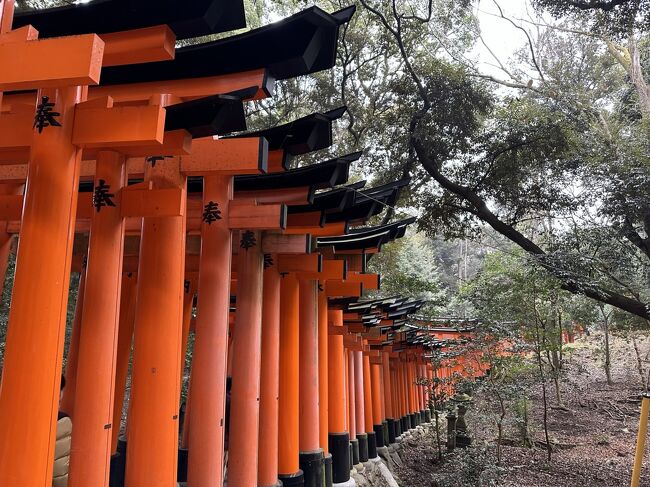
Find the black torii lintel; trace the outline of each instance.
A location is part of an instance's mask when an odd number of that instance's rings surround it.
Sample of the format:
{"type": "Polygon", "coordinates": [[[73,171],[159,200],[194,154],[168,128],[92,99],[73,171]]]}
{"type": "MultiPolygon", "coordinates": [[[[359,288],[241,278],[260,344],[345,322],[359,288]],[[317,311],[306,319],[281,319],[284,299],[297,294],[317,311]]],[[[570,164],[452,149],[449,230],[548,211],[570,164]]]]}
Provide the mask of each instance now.
{"type": "Polygon", "coordinates": [[[246,72],[266,68],[269,78],[267,85],[272,85],[272,79],[280,80],[304,75],[331,68],[335,64],[339,27],[349,21],[356,8],[352,6],[331,14],[316,7],[311,7],[283,20],[241,34],[210,42],[177,49],[174,60],[134,65],[108,67],[102,70],[101,85],[109,85],[199,78],[246,72]]]}
{"type": "Polygon", "coordinates": [[[154,26],[159,25],[168,25],[175,34],[177,39],[185,39],[234,30],[246,27],[244,4],[242,0],[95,0],[87,3],[75,3],[55,8],[32,10],[18,10],[14,16],[13,29],[32,24],[39,32],[39,38],[45,38],[93,33],[103,34],[154,26]]]}

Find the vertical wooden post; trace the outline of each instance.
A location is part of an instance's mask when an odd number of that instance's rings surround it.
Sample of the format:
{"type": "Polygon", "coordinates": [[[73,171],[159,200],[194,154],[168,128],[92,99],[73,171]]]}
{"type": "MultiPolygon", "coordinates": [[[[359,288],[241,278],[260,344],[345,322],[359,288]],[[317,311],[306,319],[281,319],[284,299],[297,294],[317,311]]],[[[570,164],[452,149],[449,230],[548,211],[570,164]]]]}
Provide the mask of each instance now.
{"type": "MultiPolygon", "coordinates": [[[[345,406],[346,400],[345,377],[345,359],[342,334],[330,334],[328,347],[329,359],[329,372],[328,376],[329,386],[329,448],[333,458],[333,483],[340,483],[347,482],[350,477],[349,433],[346,429],[346,413],[345,406]]],[[[342,328],[343,324],[343,310],[328,310],[328,320],[331,327],[342,328]]]]}
{"type": "Polygon", "coordinates": [[[74,406],[78,363],[79,345],[82,321],[82,314],[84,299],[86,275],[86,264],[84,259],[80,275],[75,306],[75,311],[72,324],[72,333],[65,370],[65,379],[66,387],[64,388],[60,404],[60,410],[69,415],[71,419],[74,419],[74,406]]]}
{"type": "Polygon", "coordinates": [[[345,352],[347,363],[347,372],[346,376],[347,384],[348,408],[347,412],[351,447],[352,449],[352,464],[355,465],[359,463],[359,443],[357,438],[356,415],[356,397],[355,372],[354,351],[350,350],[346,350],[345,352]]]}
{"type": "Polygon", "coordinates": [[[327,298],[324,289],[323,283],[318,283],[318,337],[319,383],[319,426],[320,446],[326,455],[329,454],[328,441],[328,421],[329,399],[328,374],[328,313],[327,298]]]}
{"type": "Polygon", "coordinates": [[[188,487],[221,487],[223,479],[226,384],[229,321],[232,238],[227,216],[233,189],[232,176],[205,176],[203,183],[203,208],[209,210],[214,207],[221,212],[218,219],[204,218],[201,227],[201,247],[194,349],[191,371],[190,395],[185,414],[188,415],[189,434],[184,436],[189,440],[188,469],[188,487]]]}
{"type": "Polygon", "coordinates": [[[279,438],[278,442],[279,468],[279,477],[285,486],[303,485],[303,473],[299,466],[299,387],[299,283],[294,274],[287,274],[282,277],[281,282],[280,313],[280,375],[279,398],[279,438]]]}
{"type": "MultiPolygon", "coordinates": [[[[4,33],[8,33],[12,30],[12,26],[14,13],[14,8],[15,0],[0,0],[0,35],[4,33]]],[[[0,90],[0,109],[2,106],[3,94],[0,90]]]]}
{"type": "Polygon", "coordinates": [[[375,434],[375,438],[377,447],[381,447],[385,446],[383,428],[382,424],[384,419],[382,415],[382,404],[381,381],[381,364],[372,363],[370,367],[371,384],[373,420],[373,426],[375,434]]]}
{"type": "Polygon", "coordinates": [[[280,343],[280,277],[277,266],[277,255],[269,255],[265,260],[266,269],[264,271],[262,308],[262,336],[260,410],[260,422],[258,480],[257,485],[261,487],[274,487],[278,485],[278,412],[280,343]]]}
{"type": "Polygon", "coordinates": [[[263,258],[261,251],[261,232],[241,231],[238,259],[237,303],[233,341],[233,359],[229,446],[228,483],[232,485],[255,486],[257,482],[258,459],[260,379],[261,361],[263,258]]]}
{"type": "Polygon", "coordinates": [[[300,328],[299,337],[299,359],[300,363],[299,382],[299,433],[300,467],[304,474],[304,482],[306,487],[321,487],[325,479],[323,450],[319,447],[319,379],[318,342],[318,296],[317,284],[315,280],[299,279],[299,294],[300,298],[299,313],[300,328]]]}
{"type": "Polygon", "coordinates": [[[390,444],[394,443],[396,438],[395,429],[395,415],[393,401],[393,392],[392,373],[390,367],[390,358],[389,353],[385,351],[382,355],[384,402],[385,408],[385,418],[387,422],[388,434],[388,440],[390,444]]]}
{"type": "Polygon", "coordinates": [[[75,105],[86,91],[80,87],[40,90],[37,97],[47,96],[60,116],[56,120],[62,125],[46,127],[40,134],[35,130],[31,150],[17,255],[16,269],[8,327],[0,400],[0,485],[19,485],[23,487],[42,487],[51,482],[61,379],[61,370],[66,318],[81,152],[71,142],[75,105]]]}
{"type": "Polygon", "coordinates": [[[120,306],[120,317],[118,343],[116,359],[116,369],[114,401],[112,428],[112,443],[111,452],[116,453],[122,418],[127,376],[133,336],[136,299],[136,294],[137,290],[136,285],[137,279],[135,273],[128,272],[124,274],[122,278],[120,306]]]}
{"type": "MultiPolygon", "coordinates": [[[[6,278],[6,273],[8,266],[12,243],[14,239],[14,235],[7,232],[6,229],[9,222],[5,221],[0,223],[0,297],[4,290],[4,285],[6,278]]],[[[23,184],[4,184],[0,186],[0,194],[14,195],[18,195],[22,193],[24,186],[23,184]]],[[[2,92],[0,92],[0,108],[1,104],[2,92]]]]}
{"type": "MultiPolygon", "coordinates": [[[[138,274],[132,383],[133,396],[130,403],[126,471],[126,486],[131,487],[171,487],[176,485],[178,446],[178,418],[180,383],[180,355],[182,327],[182,309],[184,285],[185,229],[185,203],[180,216],[143,218],[143,223],[138,274]]],[[[145,168],[145,178],[152,183],[154,189],[172,187],[186,189],[185,178],[180,175],[178,159],[169,159],[157,163],[155,168],[145,168]]]]}
{"type": "Polygon", "coordinates": [[[69,483],[71,487],[90,485],[100,487],[107,486],[109,480],[115,379],[124,237],[124,223],[121,213],[121,189],[126,183],[126,172],[124,166],[124,157],[113,151],[100,151],[97,157],[95,182],[96,188],[103,183],[114,196],[111,201],[115,206],[98,206],[93,214],[90,232],[87,268],[87,278],[82,316],[75,398],[74,434],[72,440],[69,483]]]}
{"type": "Polygon", "coordinates": [[[357,430],[356,438],[359,443],[359,456],[360,462],[365,462],[369,460],[368,451],[368,438],[367,431],[365,427],[365,408],[364,383],[363,352],[359,350],[353,352],[354,356],[354,370],[355,376],[354,380],[355,386],[355,423],[357,430]]]}
{"type": "Polygon", "coordinates": [[[370,363],[368,355],[363,355],[363,367],[364,379],[363,383],[364,387],[364,421],[367,437],[368,435],[368,453],[370,459],[377,457],[377,440],[374,428],[374,407],[373,400],[370,363]]]}

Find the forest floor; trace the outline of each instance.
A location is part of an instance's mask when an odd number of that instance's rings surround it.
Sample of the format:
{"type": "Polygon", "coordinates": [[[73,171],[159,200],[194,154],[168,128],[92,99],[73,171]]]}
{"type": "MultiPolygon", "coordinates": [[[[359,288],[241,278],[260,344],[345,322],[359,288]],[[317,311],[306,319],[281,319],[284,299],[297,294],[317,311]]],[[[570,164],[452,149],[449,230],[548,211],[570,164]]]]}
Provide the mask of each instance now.
{"type": "MultiPolygon", "coordinates": [[[[404,464],[396,470],[400,485],[411,487],[450,487],[493,486],[613,487],[629,485],[634,455],[640,405],[641,382],[634,350],[630,341],[620,337],[612,339],[612,373],[614,385],[607,386],[602,365],[602,336],[593,334],[565,347],[565,369],[560,384],[563,406],[557,407],[554,384],[550,380],[547,389],[549,407],[548,423],[551,442],[557,445],[552,454],[552,461],[548,462],[544,439],[542,398],[539,383],[529,390],[530,399],[529,424],[531,437],[540,444],[533,448],[517,446],[503,446],[501,466],[496,463],[496,435],[494,401],[480,393],[476,394],[466,418],[474,442],[472,447],[445,455],[441,463],[437,459],[437,448],[432,427],[422,441],[405,441],[401,454],[404,464]]],[[[515,414],[509,410],[504,437],[517,444],[517,424],[513,418],[515,414]]],[[[650,336],[640,336],[638,342],[646,373],[650,351],[650,336]]],[[[650,450],[647,446],[640,486],[650,487],[650,450]]],[[[441,426],[441,436],[446,430],[446,425],[441,426]]]]}

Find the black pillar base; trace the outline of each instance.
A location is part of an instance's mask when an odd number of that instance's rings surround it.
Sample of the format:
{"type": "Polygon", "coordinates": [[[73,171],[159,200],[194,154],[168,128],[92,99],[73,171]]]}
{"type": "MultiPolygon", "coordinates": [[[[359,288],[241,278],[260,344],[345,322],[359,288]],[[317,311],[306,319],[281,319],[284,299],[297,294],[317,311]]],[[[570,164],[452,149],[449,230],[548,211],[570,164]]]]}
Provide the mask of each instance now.
{"type": "Polygon", "coordinates": [[[302,470],[298,470],[298,471],[292,474],[287,475],[279,474],[278,477],[284,487],[304,487],[304,475],[302,470]]]}
{"type": "Polygon", "coordinates": [[[414,429],[416,426],[416,421],[415,416],[414,414],[410,414],[408,415],[409,421],[409,429],[414,429]]]}
{"type": "Polygon", "coordinates": [[[402,427],[402,423],[401,418],[399,418],[393,421],[395,421],[395,435],[396,437],[400,436],[403,432],[402,427]]]}
{"type": "Polygon", "coordinates": [[[178,453],[177,478],[177,482],[187,482],[188,457],[188,450],[186,449],[179,448],[178,453]]]}
{"type": "Polygon", "coordinates": [[[377,449],[376,436],[374,432],[369,432],[367,433],[368,445],[368,455],[369,459],[372,459],[377,457],[377,449]]]}
{"type": "Polygon", "coordinates": [[[410,419],[408,415],[404,415],[406,416],[402,417],[402,430],[403,432],[407,432],[410,428],[410,419]]]}
{"type": "Polygon", "coordinates": [[[110,464],[110,468],[109,487],[124,487],[125,477],[125,457],[120,453],[116,453],[111,456],[110,464]]]}
{"type": "Polygon", "coordinates": [[[421,410],[420,413],[420,420],[421,424],[422,424],[427,422],[426,415],[426,410],[421,410]]]}
{"type": "Polygon", "coordinates": [[[329,451],[331,452],[333,459],[333,483],[340,483],[347,482],[350,477],[350,443],[349,434],[347,433],[329,433],[329,451]]]}
{"type": "Polygon", "coordinates": [[[397,424],[395,420],[391,418],[389,418],[388,420],[387,418],[388,439],[388,443],[391,444],[395,443],[397,434],[396,433],[396,424],[397,424]]]}
{"type": "Polygon", "coordinates": [[[312,452],[300,452],[299,457],[299,465],[304,475],[304,483],[305,487],[322,487],[325,477],[323,449],[320,449],[312,452]]]}
{"type": "Polygon", "coordinates": [[[420,425],[420,416],[419,412],[417,412],[413,414],[415,421],[415,425],[418,426],[420,425]]]}
{"type": "Polygon", "coordinates": [[[380,423],[379,425],[373,425],[375,440],[376,447],[381,447],[385,446],[384,444],[383,431],[383,427],[380,423]]]}
{"type": "Polygon", "coordinates": [[[351,439],[350,442],[352,450],[352,461],[351,465],[355,465],[359,463],[359,443],[357,439],[355,438],[356,439],[351,439]]]}
{"type": "Polygon", "coordinates": [[[324,458],[325,479],[325,483],[326,487],[332,487],[333,483],[333,460],[332,456],[329,452],[324,458]]]}
{"type": "Polygon", "coordinates": [[[432,417],[431,410],[427,409],[425,412],[425,414],[426,422],[429,423],[432,421],[432,417]]]}
{"type": "Polygon", "coordinates": [[[383,438],[384,446],[388,446],[390,444],[389,439],[388,424],[387,420],[382,422],[382,426],[383,438]]]}
{"type": "Polygon", "coordinates": [[[368,446],[368,437],[366,433],[361,433],[357,434],[357,438],[359,450],[359,461],[362,463],[369,461],[368,446]]]}

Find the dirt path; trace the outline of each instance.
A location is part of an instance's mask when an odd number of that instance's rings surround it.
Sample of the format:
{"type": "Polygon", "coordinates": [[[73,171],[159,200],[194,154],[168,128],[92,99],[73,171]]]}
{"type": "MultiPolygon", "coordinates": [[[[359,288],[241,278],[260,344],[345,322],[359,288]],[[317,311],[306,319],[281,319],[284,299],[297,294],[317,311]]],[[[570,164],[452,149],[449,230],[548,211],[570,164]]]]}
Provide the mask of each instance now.
{"type": "MultiPolygon", "coordinates": [[[[502,464],[497,467],[495,448],[496,429],[489,414],[482,415],[480,411],[490,407],[482,397],[476,396],[473,408],[467,415],[468,425],[475,439],[473,448],[447,455],[442,463],[438,462],[432,430],[426,441],[418,443],[406,441],[403,453],[404,466],[397,470],[401,485],[411,487],[447,487],[492,486],[615,487],[628,485],[633,460],[638,422],[640,380],[632,347],[624,339],[615,339],[613,345],[613,386],[607,386],[602,368],[599,349],[600,338],[593,335],[587,339],[581,340],[568,350],[565,376],[561,383],[564,408],[557,408],[554,402],[553,386],[549,382],[549,400],[553,408],[549,413],[549,429],[552,442],[563,446],[554,452],[551,464],[546,461],[546,450],[540,447],[530,449],[516,446],[504,446],[502,464]]],[[[536,386],[532,391],[530,418],[531,432],[535,440],[543,440],[541,393],[536,386]]],[[[641,485],[650,487],[650,453],[646,453],[641,485]]],[[[646,354],[650,346],[650,339],[641,340],[642,349],[646,354]]],[[[516,437],[509,417],[511,426],[506,432],[507,437],[516,437]]]]}

